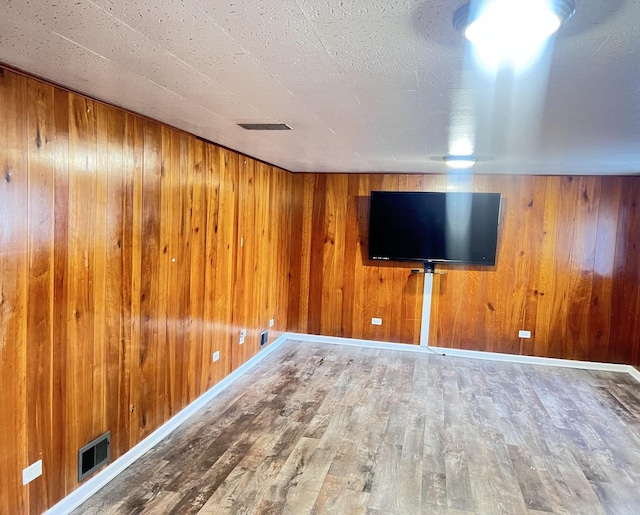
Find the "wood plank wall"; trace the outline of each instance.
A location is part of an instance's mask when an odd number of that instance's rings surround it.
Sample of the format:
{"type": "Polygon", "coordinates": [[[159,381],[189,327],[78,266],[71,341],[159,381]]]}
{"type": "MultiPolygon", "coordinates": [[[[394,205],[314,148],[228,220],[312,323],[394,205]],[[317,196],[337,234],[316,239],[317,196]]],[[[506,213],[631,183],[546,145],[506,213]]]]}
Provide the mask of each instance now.
{"type": "Polygon", "coordinates": [[[270,341],[287,329],[291,174],[151,121],[0,68],[0,436],[0,513],[42,513],[77,487],[77,449],[109,429],[114,460],[259,351],[259,333],[274,319],[270,341]],[[21,469],[42,458],[44,475],[23,488],[21,469]],[[237,345],[240,328],[248,329],[245,345],[237,345]],[[212,364],[212,352],[220,350],[220,361],[212,364]]]}
{"type": "Polygon", "coordinates": [[[437,265],[448,274],[434,276],[430,343],[437,346],[583,360],[640,364],[640,177],[479,176],[296,174],[294,178],[295,230],[292,244],[289,316],[289,331],[419,344],[423,277],[410,274],[412,263],[383,263],[368,261],[368,196],[371,190],[416,191],[467,191],[503,193],[497,265],[490,269],[437,265]],[[532,339],[518,339],[520,328],[532,331],[532,339]],[[371,326],[371,317],[382,317],[383,326],[371,326]]]}

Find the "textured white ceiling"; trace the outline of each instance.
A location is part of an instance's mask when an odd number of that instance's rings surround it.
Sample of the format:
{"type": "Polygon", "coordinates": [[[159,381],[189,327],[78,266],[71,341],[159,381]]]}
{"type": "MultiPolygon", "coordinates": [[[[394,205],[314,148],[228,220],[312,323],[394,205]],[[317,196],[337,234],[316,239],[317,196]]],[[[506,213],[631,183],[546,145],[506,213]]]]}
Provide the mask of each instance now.
{"type": "Polygon", "coordinates": [[[466,52],[463,38],[451,26],[452,14],[465,0],[289,0],[220,2],[213,0],[82,0],[54,2],[3,0],[0,9],[0,61],[70,88],[148,116],[292,171],[363,172],[446,172],[441,159],[458,137],[471,138],[481,159],[475,170],[480,173],[639,174],[640,166],[640,2],[633,0],[576,0],[577,10],[539,65],[521,76],[503,72],[494,77],[479,70],[466,52]],[[281,132],[247,132],[236,125],[245,122],[287,123],[293,130],[281,132]]]}

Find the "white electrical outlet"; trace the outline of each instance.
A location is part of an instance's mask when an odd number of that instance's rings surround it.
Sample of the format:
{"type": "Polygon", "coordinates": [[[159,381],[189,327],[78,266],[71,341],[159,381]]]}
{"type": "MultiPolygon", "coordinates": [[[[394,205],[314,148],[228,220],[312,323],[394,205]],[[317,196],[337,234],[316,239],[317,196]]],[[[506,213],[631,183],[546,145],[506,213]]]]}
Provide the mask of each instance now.
{"type": "Polygon", "coordinates": [[[38,477],[42,476],[42,460],[38,460],[38,461],[29,466],[23,470],[22,474],[23,486],[29,483],[38,477]]]}
{"type": "Polygon", "coordinates": [[[520,330],[518,334],[519,338],[531,338],[531,331],[524,330],[520,330]]]}
{"type": "Polygon", "coordinates": [[[244,342],[246,337],[246,329],[242,329],[240,332],[240,334],[239,345],[243,345],[244,342]]]}
{"type": "Polygon", "coordinates": [[[212,356],[212,361],[215,362],[220,360],[220,351],[215,351],[212,356]]]}
{"type": "Polygon", "coordinates": [[[381,326],[382,324],[382,318],[375,318],[375,317],[371,319],[371,323],[372,325],[376,325],[381,326]]]}
{"type": "Polygon", "coordinates": [[[273,327],[275,323],[275,321],[272,317],[272,319],[270,319],[269,323],[269,327],[273,327]]]}

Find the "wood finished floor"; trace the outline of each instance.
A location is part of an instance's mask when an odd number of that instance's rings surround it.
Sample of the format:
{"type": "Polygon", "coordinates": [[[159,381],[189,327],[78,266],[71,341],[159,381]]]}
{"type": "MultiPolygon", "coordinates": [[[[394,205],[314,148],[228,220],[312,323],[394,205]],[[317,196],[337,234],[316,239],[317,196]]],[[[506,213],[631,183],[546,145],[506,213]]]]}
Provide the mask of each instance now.
{"type": "Polygon", "coordinates": [[[640,514],[640,385],[626,374],[598,372],[329,345],[287,342],[213,401],[203,413],[197,415],[74,512],[80,514],[102,513],[125,514],[150,513],[212,514],[235,513],[288,514],[322,513],[411,514],[483,514],[598,513],[640,514]]]}

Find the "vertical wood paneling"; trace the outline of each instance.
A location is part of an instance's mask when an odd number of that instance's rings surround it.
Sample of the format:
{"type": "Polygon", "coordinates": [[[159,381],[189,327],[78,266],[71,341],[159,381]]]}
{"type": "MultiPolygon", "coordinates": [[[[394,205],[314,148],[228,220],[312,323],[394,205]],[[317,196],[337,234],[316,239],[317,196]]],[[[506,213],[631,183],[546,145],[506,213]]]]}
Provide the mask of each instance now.
{"type": "Polygon", "coordinates": [[[203,332],[203,372],[200,382],[200,391],[205,391],[216,382],[213,367],[206,367],[207,363],[211,362],[213,352],[218,350],[215,336],[223,331],[214,325],[216,304],[216,266],[219,249],[218,245],[220,182],[219,149],[211,145],[207,145],[204,149],[204,197],[206,201],[206,210],[204,223],[205,245],[205,258],[203,264],[204,281],[203,286],[204,291],[203,318],[204,323],[203,332]]]}
{"type": "Polygon", "coordinates": [[[177,211],[179,195],[179,173],[168,173],[169,170],[180,170],[180,152],[178,134],[168,127],[162,127],[162,161],[160,182],[161,194],[161,210],[159,216],[163,222],[160,226],[160,253],[158,277],[160,282],[159,287],[159,308],[160,318],[158,322],[160,341],[166,341],[164,351],[169,358],[163,378],[159,378],[166,389],[166,410],[172,414],[184,396],[183,364],[186,360],[182,352],[176,352],[180,345],[179,328],[178,323],[179,319],[180,299],[176,293],[183,286],[178,279],[179,264],[178,259],[178,252],[180,213],[177,211]]]}
{"type": "Polygon", "coordinates": [[[347,182],[345,175],[334,174],[327,177],[326,188],[326,200],[322,232],[324,239],[322,250],[322,261],[320,265],[323,276],[322,280],[320,324],[322,331],[328,331],[333,334],[340,334],[342,325],[344,276],[343,269],[344,247],[344,233],[345,225],[342,221],[346,218],[347,182]]]}
{"type": "MultiPolygon", "coordinates": [[[[189,370],[190,366],[195,366],[196,358],[196,351],[189,338],[190,322],[189,318],[191,281],[190,269],[191,265],[191,225],[192,203],[195,170],[189,167],[193,160],[190,149],[190,138],[186,135],[173,130],[173,151],[178,153],[179,169],[179,179],[171,194],[174,200],[179,199],[178,211],[173,230],[177,275],[175,286],[170,286],[172,291],[171,296],[176,297],[177,311],[176,319],[171,322],[176,326],[178,344],[175,352],[182,362],[182,379],[184,383],[183,397],[188,397],[190,393],[189,380],[193,380],[193,372],[189,370]]],[[[169,365],[164,355],[162,361],[166,369],[169,365]]],[[[161,375],[166,377],[166,372],[161,375]]]]}
{"type": "MultiPolygon", "coordinates": [[[[129,185],[131,193],[127,207],[127,212],[131,210],[133,223],[130,228],[130,238],[125,247],[126,253],[131,255],[131,266],[129,280],[125,281],[125,287],[130,284],[131,312],[130,322],[131,336],[131,343],[123,349],[124,365],[129,365],[124,374],[129,376],[129,425],[127,429],[128,434],[129,448],[133,447],[139,440],[140,412],[138,408],[138,393],[140,389],[141,375],[140,361],[142,349],[142,256],[144,167],[144,120],[127,114],[125,128],[125,177],[132,179],[129,185]]],[[[128,261],[126,256],[124,266],[128,261]]],[[[130,269],[124,268],[125,273],[130,269]]]]}
{"type": "Polygon", "coordinates": [[[633,362],[634,353],[637,359],[638,340],[637,335],[637,319],[634,315],[638,309],[638,290],[637,286],[640,282],[640,266],[638,262],[640,258],[640,230],[638,226],[640,218],[638,194],[640,194],[640,187],[635,183],[629,187],[623,186],[623,202],[628,202],[629,208],[618,220],[618,226],[616,246],[615,267],[616,272],[613,279],[613,288],[616,293],[612,309],[619,317],[618,323],[612,325],[612,332],[615,336],[615,346],[613,351],[621,360],[633,362]]]}
{"type": "Polygon", "coordinates": [[[609,178],[602,178],[598,214],[594,261],[591,304],[589,317],[588,338],[589,360],[604,361],[609,353],[611,314],[613,291],[611,279],[614,273],[614,264],[617,221],[619,213],[620,193],[621,180],[618,176],[609,178]]]}
{"type": "MultiPolygon", "coordinates": [[[[365,326],[363,322],[365,315],[366,306],[370,303],[369,299],[371,294],[367,292],[367,284],[376,284],[368,282],[364,272],[372,268],[368,256],[368,232],[369,206],[368,197],[370,193],[371,186],[367,176],[358,179],[358,190],[356,219],[357,233],[357,240],[360,244],[356,255],[354,273],[354,290],[353,313],[351,331],[354,338],[363,338],[365,329],[369,324],[365,326]],[[370,266],[365,268],[365,264],[370,266]]],[[[350,329],[345,326],[343,336],[348,336],[350,329]]]]}
{"type": "MultiPolygon", "coordinates": [[[[640,185],[640,181],[636,181],[631,184],[632,196],[632,201],[630,207],[631,215],[631,219],[629,227],[630,251],[628,258],[628,262],[632,270],[633,278],[631,285],[635,284],[640,285],[640,185]]],[[[630,305],[629,316],[634,322],[634,331],[631,340],[633,342],[630,362],[636,364],[640,363],[640,317],[636,315],[640,309],[640,286],[637,289],[634,307],[636,316],[634,318],[634,313],[633,306],[630,305]]],[[[631,295],[634,288],[630,285],[631,295]]]]}
{"type": "Polygon", "coordinates": [[[271,181],[275,184],[276,180],[275,173],[272,181],[268,180],[271,174],[271,167],[264,163],[256,162],[256,191],[262,192],[256,204],[256,220],[255,233],[258,240],[254,254],[255,262],[255,268],[256,290],[254,296],[256,300],[256,318],[252,325],[257,328],[258,333],[256,336],[259,346],[260,332],[268,329],[270,320],[273,314],[272,296],[269,291],[277,292],[279,282],[277,272],[278,253],[271,251],[273,233],[277,233],[278,227],[277,218],[272,225],[269,221],[269,213],[275,212],[275,199],[272,195],[271,181]],[[273,273],[273,278],[269,277],[273,273]]]}
{"type": "Polygon", "coordinates": [[[357,176],[348,176],[347,181],[347,190],[345,193],[346,211],[345,215],[347,220],[356,220],[356,223],[346,224],[344,231],[344,235],[343,270],[342,303],[343,307],[341,323],[339,334],[343,336],[347,330],[353,326],[355,315],[355,292],[356,278],[354,273],[356,261],[358,258],[357,254],[361,251],[361,242],[357,224],[359,180],[357,176]]]}
{"type": "Polygon", "coordinates": [[[556,282],[556,228],[560,198],[561,177],[549,177],[546,182],[547,186],[544,204],[544,213],[542,221],[542,240],[539,247],[538,269],[539,285],[537,289],[539,293],[537,323],[534,344],[534,354],[541,356],[550,356],[551,326],[552,317],[556,315],[553,309],[554,291],[554,286],[556,282]]]}
{"type": "Polygon", "coordinates": [[[306,321],[307,331],[312,334],[322,334],[323,330],[321,323],[324,310],[330,308],[323,305],[322,300],[324,277],[324,258],[323,251],[326,237],[325,230],[325,223],[327,196],[326,192],[327,184],[327,175],[317,175],[313,192],[310,236],[310,250],[309,271],[305,270],[302,272],[309,275],[309,291],[308,310],[309,314],[306,321]]]}
{"type": "Polygon", "coordinates": [[[254,233],[255,223],[255,204],[253,195],[255,176],[255,161],[246,157],[241,157],[239,162],[238,183],[237,238],[235,244],[237,248],[237,258],[234,272],[233,307],[233,333],[231,337],[231,369],[234,370],[246,361],[253,354],[256,347],[255,333],[249,329],[254,311],[252,296],[255,286],[255,280],[253,276],[254,258],[253,254],[256,238],[254,233]],[[247,330],[243,345],[239,344],[241,330],[247,330]]]}
{"type": "Polygon", "coordinates": [[[113,459],[117,458],[258,351],[258,335],[274,317],[278,334],[287,330],[292,188],[290,174],[162,125],[8,71],[0,70],[0,371],[0,513],[41,513],[77,487],[77,449],[105,431],[111,431],[113,459]],[[26,486],[21,485],[21,470],[41,458],[44,474],[26,486]],[[238,348],[239,328],[249,331],[244,347],[238,348]],[[212,352],[220,351],[220,360],[212,363],[212,352]]]}
{"type": "MultiPolygon", "coordinates": [[[[270,244],[271,249],[275,248],[278,254],[278,260],[276,277],[277,281],[277,290],[273,291],[268,288],[271,293],[271,312],[274,316],[274,325],[270,331],[272,341],[278,338],[288,330],[289,290],[290,283],[289,266],[289,258],[293,250],[292,240],[293,222],[291,214],[291,208],[293,184],[293,174],[271,168],[276,177],[275,185],[272,189],[272,194],[275,199],[274,204],[277,213],[288,213],[288,216],[279,216],[278,233],[273,235],[270,244]],[[287,302],[282,302],[282,299],[287,299],[287,302]]],[[[272,277],[272,272],[269,272],[269,277],[272,277]]]]}
{"type": "Polygon", "coordinates": [[[53,372],[52,397],[53,412],[51,442],[51,449],[58,449],[58,454],[54,453],[49,456],[43,456],[44,463],[49,462],[47,486],[50,494],[48,504],[63,497],[71,486],[66,483],[66,469],[72,465],[68,458],[71,454],[69,439],[66,432],[60,429],[66,427],[66,415],[69,402],[67,394],[66,381],[68,368],[67,364],[68,302],[68,251],[69,203],[69,98],[67,93],[55,88],[54,93],[55,144],[54,185],[54,272],[53,299],[53,343],[52,368],[53,372]]]}
{"type": "Polygon", "coordinates": [[[108,131],[108,114],[109,108],[103,104],[95,103],[93,107],[95,111],[96,149],[95,176],[95,220],[93,230],[94,264],[93,291],[94,296],[93,329],[94,363],[93,372],[92,432],[97,436],[106,432],[107,388],[104,379],[107,367],[106,305],[107,261],[107,222],[109,213],[108,200],[108,168],[109,162],[108,131]]]}
{"type": "Polygon", "coordinates": [[[212,369],[212,375],[215,380],[219,380],[231,370],[231,346],[237,344],[237,332],[233,324],[233,308],[234,274],[238,254],[237,250],[238,230],[237,220],[238,214],[238,155],[225,149],[218,149],[220,171],[218,220],[216,225],[217,245],[215,271],[214,330],[212,344],[212,352],[220,351],[220,360],[214,363],[212,369]]]}
{"type": "Polygon", "coordinates": [[[560,194],[558,204],[558,217],[555,224],[556,244],[554,263],[555,274],[554,283],[550,285],[552,302],[551,306],[550,331],[548,340],[549,344],[549,356],[554,357],[564,357],[564,352],[567,346],[567,326],[569,305],[570,299],[568,295],[570,286],[571,276],[572,243],[574,239],[574,233],[577,228],[575,224],[575,213],[579,195],[578,180],[573,177],[563,177],[560,184],[560,194]],[[556,222],[561,219],[563,223],[556,222]]]}
{"type": "Polygon", "coordinates": [[[536,355],[537,332],[539,325],[538,318],[542,284],[541,279],[541,273],[542,243],[544,239],[544,230],[539,221],[544,219],[547,190],[547,181],[545,177],[534,180],[530,178],[530,186],[521,190],[521,197],[526,204],[527,216],[526,223],[528,228],[527,232],[528,244],[528,264],[530,268],[529,281],[526,286],[527,290],[522,321],[523,327],[534,327],[534,341],[521,339],[519,353],[527,355],[536,355]]]}
{"type": "Polygon", "coordinates": [[[28,285],[28,251],[29,247],[27,207],[28,203],[27,132],[27,84],[25,79],[5,71],[0,74],[0,181],[0,376],[2,383],[0,398],[0,435],[0,477],[3,481],[0,496],[0,513],[29,512],[29,498],[22,486],[20,471],[28,464],[29,455],[28,436],[34,430],[30,421],[31,431],[27,431],[27,387],[26,382],[28,285]]]}
{"type": "Polygon", "coordinates": [[[435,276],[430,335],[431,345],[573,359],[594,359],[637,364],[638,355],[640,260],[638,256],[639,226],[637,201],[640,178],[512,176],[397,176],[360,174],[350,176],[344,185],[340,175],[304,177],[315,184],[311,198],[302,201],[300,190],[295,191],[294,219],[298,220],[292,257],[291,303],[308,304],[307,312],[290,308],[290,327],[306,327],[310,333],[413,343],[419,343],[423,279],[408,273],[415,263],[372,263],[367,259],[368,199],[371,190],[500,192],[502,196],[498,251],[496,267],[437,266],[448,275],[435,276]],[[518,339],[519,329],[531,330],[532,339],[518,339]],[[311,255],[306,275],[301,259],[301,255],[311,255]],[[371,326],[371,317],[383,317],[383,326],[371,326]],[[345,244],[339,247],[334,243],[337,234],[345,235],[345,244]],[[300,285],[308,281],[308,301],[300,285]],[[314,214],[305,219],[305,211],[314,214]],[[336,274],[336,262],[342,268],[336,274]]]}
{"type": "Polygon", "coordinates": [[[291,239],[289,261],[289,296],[297,301],[288,303],[288,329],[294,332],[308,332],[310,292],[309,287],[311,271],[311,236],[313,227],[312,216],[315,204],[315,181],[318,175],[312,174],[294,174],[291,180],[291,194],[290,199],[291,209],[294,214],[291,218],[291,239]]]}
{"type": "Polygon", "coordinates": [[[156,123],[144,121],[144,150],[141,249],[141,281],[140,292],[141,326],[139,356],[140,371],[137,406],[139,425],[139,439],[143,438],[151,432],[158,419],[158,398],[164,395],[164,380],[161,385],[157,384],[158,365],[157,358],[161,344],[158,337],[160,290],[160,276],[159,272],[160,254],[160,233],[161,227],[159,214],[161,210],[162,138],[162,128],[156,123]]]}
{"type": "Polygon", "coordinates": [[[189,143],[189,167],[192,185],[189,207],[190,220],[189,227],[190,239],[189,243],[190,259],[188,270],[190,287],[188,302],[189,310],[187,316],[188,324],[188,332],[189,360],[187,368],[187,396],[181,402],[180,409],[194,400],[205,391],[200,388],[200,380],[203,374],[204,349],[203,344],[205,285],[206,231],[207,209],[204,180],[206,176],[205,172],[204,151],[202,141],[192,139],[189,143]]]}
{"type": "MultiPolygon", "coordinates": [[[[53,285],[54,189],[55,185],[54,166],[55,145],[54,94],[52,87],[36,83],[28,83],[28,183],[39,187],[29,187],[28,213],[29,219],[29,271],[27,332],[30,336],[27,352],[27,363],[38,363],[43,355],[42,366],[27,367],[27,398],[31,400],[27,410],[29,450],[28,463],[47,457],[42,467],[49,468],[54,464],[50,461],[53,454],[52,441],[53,399],[53,371],[52,366],[53,344],[53,285]]],[[[30,487],[30,511],[44,511],[49,503],[44,482],[39,482],[30,487]]]]}
{"type": "Polygon", "coordinates": [[[566,337],[568,349],[571,355],[578,359],[584,360],[588,358],[589,350],[587,346],[589,341],[588,332],[589,325],[586,321],[589,319],[592,295],[593,274],[596,240],[593,234],[588,234],[583,228],[590,227],[597,228],[598,207],[600,195],[599,180],[592,177],[587,178],[581,177],[577,181],[579,199],[576,203],[575,220],[575,226],[581,229],[574,232],[574,238],[570,245],[572,253],[568,296],[569,300],[566,337]]]}
{"type": "MultiPolygon", "coordinates": [[[[94,402],[99,405],[103,402],[102,396],[94,398],[86,393],[94,389],[94,366],[99,366],[100,345],[94,346],[95,302],[95,257],[96,251],[94,235],[96,220],[96,139],[95,103],[81,96],[70,94],[69,119],[70,124],[69,139],[69,217],[68,248],[69,252],[67,276],[69,281],[68,292],[67,368],[66,385],[67,402],[66,420],[67,436],[69,443],[66,459],[69,464],[76,462],[77,450],[97,436],[94,427],[94,402]]],[[[77,470],[66,467],[67,485],[74,485],[77,479],[77,470]]]]}
{"type": "Polygon", "coordinates": [[[130,333],[127,329],[127,320],[130,324],[130,288],[126,287],[126,269],[131,266],[131,257],[126,247],[131,245],[126,228],[132,226],[131,211],[126,210],[131,198],[127,180],[130,176],[125,175],[125,114],[115,110],[107,110],[107,160],[106,164],[107,198],[107,214],[106,235],[104,243],[106,255],[105,326],[106,348],[106,372],[107,384],[115,386],[106,392],[106,414],[105,426],[118,428],[111,441],[111,453],[115,456],[120,456],[128,447],[128,442],[123,438],[127,435],[129,407],[129,379],[126,374],[127,366],[127,354],[125,350],[130,343],[130,333]]]}

